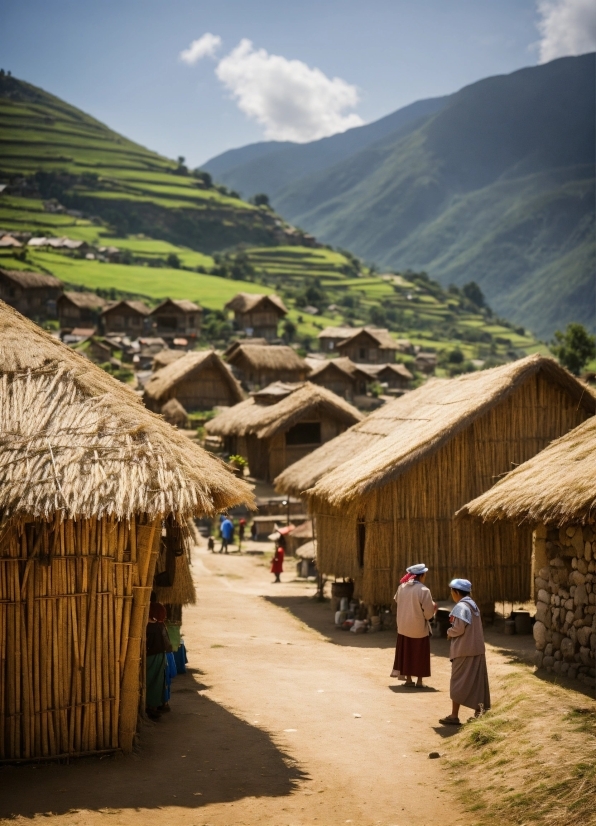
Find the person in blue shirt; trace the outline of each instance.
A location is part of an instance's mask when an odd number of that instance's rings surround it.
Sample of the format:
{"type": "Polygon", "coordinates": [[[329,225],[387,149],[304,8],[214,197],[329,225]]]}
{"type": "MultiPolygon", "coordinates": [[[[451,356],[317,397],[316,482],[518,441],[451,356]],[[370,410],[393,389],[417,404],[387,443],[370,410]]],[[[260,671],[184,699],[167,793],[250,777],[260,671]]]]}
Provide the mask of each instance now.
{"type": "Polygon", "coordinates": [[[233,524],[227,514],[221,523],[220,527],[222,542],[220,553],[224,552],[228,555],[228,544],[233,541],[234,528],[233,524]]]}

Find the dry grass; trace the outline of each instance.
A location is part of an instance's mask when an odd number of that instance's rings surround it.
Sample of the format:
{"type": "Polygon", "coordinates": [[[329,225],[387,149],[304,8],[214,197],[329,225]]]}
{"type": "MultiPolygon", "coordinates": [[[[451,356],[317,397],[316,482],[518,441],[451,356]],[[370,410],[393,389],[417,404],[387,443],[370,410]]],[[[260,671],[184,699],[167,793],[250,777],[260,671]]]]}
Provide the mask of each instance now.
{"type": "Polygon", "coordinates": [[[466,820],[471,826],[516,826],[534,824],[545,826],[593,826],[596,822],[595,788],[596,778],[596,702],[573,691],[538,680],[527,666],[516,666],[514,670],[498,680],[493,687],[496,700],[491,711],[484,717],[464,727],[449,741],[448,767],[466,809],[473,814],[466,820]]]}
{"type": "Polygon", "coordinates": [[[552,523],[559,525],[572,521],[585,521],[592,517],[596,503],[596,489],[594,471],[594,457],[596,449],[596,418],[591,418],[561,438],[554,442],[538,455],[513,471],[493,488],[464,507],[460,513],[479,517],[485,520],[509,519],[519,521],[552,523]]]}
{"type": "Polygon", "coordinates": [[[279,432],[291,427],[295,422],[326,414],[346,424],[351,425],[362,420],[362,414],[354,407],[329,390],[307,382],[299,386],[277,403],[268,405],[259,404],[253,397],[222,412],[205,425],[208,434],[222,437],[255,435],[259,438],[270,438],[279,432]]]}
{"type": "Polygon", "coordinates": [[[233,476],[226,467],[142,405],[135,393],[0,301],[0,510],[3,517],[52,518],[57,511],[65,519],[114,517],[124,520],[139,512],[152,516],[173,514],[179,519],[223,510],[237,504],[254,500],[250,487],[233,476]]]}
{"type": "Polygon", "coordinates": [[[542,447],[550,440],[571,429],[569,424],[557,429],[553,421],[559,417],[569,419],[568,407],[578,408],[578,413],[571,427],[596,411],[596,400],[586,387],[550,358],[534,355],[503,366],[445,381],[431,381],[388,406],[392,421],[385,438],[376,441],[367,449],[358,455],[358,462],[354,462],[351,455],[319,481],[309,493],[313,499],[327,502],[335,507],[348,507],[359,498],[400,477],[414,465],[434,453],[479,418],[501,403],[539,373],[549,383],[560,388],[567,399],[567,405],[562,405],[560,410],[545,409],[541,414],[553,420],[552,435],[542,447]]]}
{"type": "Polygon", "coordinates": [[[308,372],[308,368],[304,360],[291,347],[282,345],[266,345],[248,344],[243,342],[228,355],[228,363],[247,369],[256,371],[265,370],[288,372],[295,371],[304,375],[308,372]]]}
{"type": "MultiPolygon", "coordinates": [[[[229,387],[231,396],[234,402],[241,402],[244,397],[240,384],[233,376],[220,357],[213,349],[204,351],[188,352],[178,358],[172,359],[169,364],[158,370],[151,376],[145,387],[145,397],[153,401],[160,401],[174,387],[180,382],[190,379],[200,380],[201,372],[206,369],[219,371],[222,382],[229,387]]],[[[157,358],[162,354],[158,354],[157,358]]]]}

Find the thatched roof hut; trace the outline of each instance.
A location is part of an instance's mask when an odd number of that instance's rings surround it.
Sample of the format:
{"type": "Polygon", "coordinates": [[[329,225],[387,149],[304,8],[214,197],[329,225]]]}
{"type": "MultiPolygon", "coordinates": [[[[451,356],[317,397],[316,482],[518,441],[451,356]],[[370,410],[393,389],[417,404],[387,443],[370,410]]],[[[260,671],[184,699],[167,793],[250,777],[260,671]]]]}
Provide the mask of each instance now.
{"type": "Polygon", "coordinates": [[[596,418],[591,418],[551,444],[535,456],[513,470],[487,492],[468,503],[460,510],[459,515],[478,517],[486,521],[508,520],[517,523],[541,524],[560,526],[571,522],[584,524],[593,523],[596,517],[596,418]]]}
{"type": "Polygon", "coordinates": [[[447,596],[446,583],[454,575],[465,575],[474,581],[476,595],[484,602],[527,599],[530,592],[530,561],[527,550],[527,537],[506,525],[491,529],[464,521],[453,522],[453,514],[474,496],[485,491],[514,465],[526,461],[554,440],[594,414],[596,401],[583,385],[552,360],[535,355],[504,366],[450,380],[433,381],[384,407],[351,433],[370,428],[370,444],[357,453],[348,433],[337,441],[337,451],[330,444],[326,460],[334,469],[322,476],[306,494],[316,516],[320,568],[324,573],[352,577],[366,603],[390,604],[398,579],[406,565],[423,559],[430,568],[430,585],[438,597],[447,596]],[[338,454],[348,458],[338,463],[338,454]]]}
{"type": "Polygon", "coordinates": [[[187,411],[209,410],[216,406],[230,406],[242,401],[244,397],[241,387],[221,358],[213,349],[203,351],[189,352],[153,374],[145,385],[144,400],[148,408],[157,412],[167,400],[176,398],[187,411]]]}
{"type": "Polygon", "coordinates": [[[251,490],[222,464],[144,407],[134,392],[0,302],[0,646],[5,653],[0,681],[0,759],[49,757],[132,749],[140,698],[141,656],[149,599],[163,519],[182,525],[193,516],[212,514],[252,499],[251,490]]]}
{"type": "Polygon", "coordinates": [[[325,387],[343,398],[352,401],[355,394],[356,384],[355,374],[356,367],[348,358],[326,359],[305,358],[306,363],[310,369],[309,380],[313,383],[325,387]]]}
{"type": "Polygon", "coordinates": [[[39,319],[53,318],[56,314],[56,303],[62,290],[62,283],[53,276],[41,273],[0,268],[0,299],[30,318],[39,319]]]}
{"type": "Polygon", "coordinates": [[[246,388],[251,389],[258,387],[264,387],[275,381],[292,382],[304,381],[309,371],[307,364],[292,347],[279,345],[252,345],[242,342],[228,357],[227,361],[232,367],[234,372],[246,388]]]}
{"type": "Polygon", "coordinates": [[[166,347],[153,356],[152,365],[152,371],[155,372],[181,358],[185,355],[185,350],[175,350],[166,347]]]}
{"type": "Polygon", "coordinates": [[[348,427],[362,419],[362,415],[353,407],[330,391],[309,383],[298,385],[276,385],[221,413],[205,425],[206,431],[211,435],[225,439],[229,454],[240,453],[248,458],[251,473],[258,478],[271,480],[285,468],[312,451],[321,444],[334,438],[348,427]]]}
{"type": "Polygon", "coordinates": [[[242,292],[236,295],[225,305],[225,309],[233,311],[236,326],[250,336],[264,337],[267,341],[276,338],[278,323],[288,312],[281,298],[274,294],[254,294],[242,292]]]}
{"type": "Polygon", "coordinates": [[[536,644],[535,664],[557,674],[577,679],[594,690],[594,672],[596,653],[596,640],[593,598],[596,560],[596,417],[593,417],[550,445],[534,457],[513,470],[490,490],[463,507],[457,516],[478,517],[488,523],[506,520],[527,534],[529,525],[533,530],[531,545],[528,537],[527,554],[532,554],[536,614],[533,632],[536,644]]]}
{"type": "Polygon", "coordinates": [[[177,427],[185,428],[188,423],[188,414],[184,408],[176,398],[172,398],[162,406],[160,411],[166,422],[177,427]]]}

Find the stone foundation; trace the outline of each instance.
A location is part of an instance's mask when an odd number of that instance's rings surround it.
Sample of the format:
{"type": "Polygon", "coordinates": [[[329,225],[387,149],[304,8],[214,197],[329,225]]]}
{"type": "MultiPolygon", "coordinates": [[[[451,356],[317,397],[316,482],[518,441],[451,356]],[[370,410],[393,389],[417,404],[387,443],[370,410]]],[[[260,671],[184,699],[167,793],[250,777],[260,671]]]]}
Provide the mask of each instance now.
{"type": "Polygon", "coordinates": [[[537,649],[535,659],[536,667],[577,680],[591,687],[595,687],[596,613],[596,525],[583,526],[570,524],[558,529],[539,527],[534,534],[534,580],[537,609],[534,636],[537,649]]]}

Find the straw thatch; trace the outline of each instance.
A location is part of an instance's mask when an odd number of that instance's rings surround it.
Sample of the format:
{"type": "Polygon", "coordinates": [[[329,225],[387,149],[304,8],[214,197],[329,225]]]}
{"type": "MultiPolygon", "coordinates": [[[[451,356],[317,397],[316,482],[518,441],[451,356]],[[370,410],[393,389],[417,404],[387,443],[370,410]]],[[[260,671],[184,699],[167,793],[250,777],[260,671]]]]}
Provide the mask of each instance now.
{"type": "Polygon", "coordinates": [[[81,310],[99,310],[107,305],[107,301],[103,298],[94,293],[88,292],[66,291],[58,299],[59,304],[67,300],[81,310]]]}
{"type": "Polygon", "coordinates": [[[241,292],[236,295],[225,305],[225,309],[231,310],[236,313],[243,314],[253,312],[261,307],[259,306],[271,302],[281,315],[286,315],[288,311],[280,297],[274,294],[254,294],[241,292]]]}
{"type": "Polygon", "coordinates": [[[25,289],[38,288],[59,288],[62,286],[60,281],[53,276],[42,273],[15,270],[11,270],[0,268],[0,275],[4,276],[15,284],[25,289]]]}
{"type": "Polygon", "coordinates": [[[201,307],[189,300],[185,299],[171,299],[167,298],[150,312],[150,315],[160,314],[163,309],[173,306],[185,313],[201,313],[202,311],[201,307]]]}
{"type": "Polygon", "coordinates": [[[593,415],[596,409],[596,401],[590,391],[552,359],[534,355],[501,367],[462,376],[457,379],[429,382],[386,408],[386,413],[393,414],[393,425],[387,437],[359,455],[358,463],[347,462],[318,482],[308,495],[314,499],[320,498],[334,506],[347,506],[362,496],[400,477],[416,463],[435,452],[479,417],[487,413],[496,405],[502,403],[531,377],[540,373],[551,382],[557,385],[589,415],[593,415]]]}
{"type": "Polygon", "coordinates": [[[560,526],[566,523],[585,523],[593,520],[596,508],[596,418],[592,418],[552,443],[533,458],[516,468],[486,493],[467,504],[459,511],[459,515],[468,515],[481,518],[486,521],[507,520],[521,522],[552,524],[560,526]]]}
{"type": "Polygon", "coordinates": [[[250,369],[257,371],[271,371],[307,373],[308,369],[304,361],[292,347],[280,345],[253,345],[243,341],[228,358],[228,362],[232,365],[238,365],[242,362],[250,369]]]}
{"type": "MultiPolygon", "coordinates": [[[[243,400],[244,396],[240,386],[220,357],[214,350],[187,352],[180,358],[175,360],[152,375],[145,386],[145,401],[158,402],[167,398],[171,393],[176,391],[176,386],[183,382],[200,382],[202,374],[209,372],[209,380],[212,381],[212,372],[216,373],[220,383],[223,387],[226,399],[218,399],[217,403],[221,404],[225,403],[234,404],[243,400]]],[[[199,399],[208,393],[202,394],[198,386],[196,390],[192,395],[199,399]]]]}
{"type": "Polygon", "coordinates": [[[185,351],[181,350],[175,350],[168,348],[160,350],[153,358],[152,367],[153,373],[181,358],[185,355],[185,351]]]}
{"type": "Polygon", "coordinates": [[[269,341],[265,338],[259,337],[247,337],[249,338],[238,339],[229,344],[227,348],[224,350],[223,355],[226,360],[242,345],[249,346],[260,345],[267,346],[269,341]]]}
{"type": "Polygon", "coordinates": [[[313,539],[301,545],[296,549],[295,554],[296,557],[302,559],[315,560],[317,555],[317,545],[316,540],[313,539]]]}
{"type": "Polygon", "coordinates": [[[311,380],[328,370],[336,370],[350,380],[353,380],[354,373],[356,372],[356,366],[348,357],[341,357],[332,359],[325,359],[305,358],[306,363],[310,369],[309,380],[311,380]]]}
{"type": "MultiPolygon", "coordinates": [[[[399,413],[403,408],[404,401],[400,399],[384,405],[332,441],[326,443],[302,459],[293,464],[275,479],[276,491],[298,497],[311,488],[326,474],[358,454],[379,440],[388,436],[392,431],[399,413]]],[[[435,380],[436,383],[444,384],[449,380],[435,380]]]]}
{"type": "Polygon", "coordinates": [[[399,350],[400,347],[392,337],[387,329],[377,328],[366,327],[354,330],[352,335],[339,342],[337,346],[338,349],[346,349],[353,345],[359,338],[364,337],[368,335],[382,350],[399,350]]]}
{"type": "Polygon", "coordinates": [[[181,518],[206,513],[215,513],[252,498],[249,488],[230,474],[226,467],[145,408],[135,393],[0,301],[0,397],[0,512],[5,516],[49,518],[58,511],[65,518],[100,518],[110,515],[122,520],[140,512],[151,517],[173,513],[181,518]]]}
{"type": "Polygon", "coordinates": [[[115,310],[120,310],[125,314],[131,311],[134,313],[140,314],[147,317],[151,311],[141,300],[120,300],[109,304],[102,312],[102,315],[110,314],[115,310]]]}
{"type": "Polygon", "coordinates": [[[330,391],[307,382],[275,404],[267,405],[259,404],[254,397],[222,412],[206,424],[205,428],[209,434],[221,437],[254,435],[261,439],[268,439],[292,426],[295,422],[322,414],[326,414],[348,425],[361,421],[362,415],[353,407],[330,391]]]}
{"type": "Polygon", "coordinates": [[[188,422],[188,416],[186,411],[184,408],[176,398],[172,398],[161,407],[161,414],[167,423],[180,427],[185,427],[188,422]]]}
{"type": "MultiPolygon", "coordinates": [[[[492,527],[452,518],[457,509],[489,488],[515,464],[523,462],[594,413],[596,400],[578,381],[550,359],[533,356],[499,368],[446,381],[432,381],[382,409],[387,436],[377,437],[363,451],[348,450],[350,433],[335,441],[345,460],[321,478],[307,494],[317,525],[319,570],[329,574],[352,577],[361,596],[371,604],[390,604],[400,574],[407,565],[423,559],[430,568],[429,583],[438,597],[447,596],[446,584],[451,576],[464,575],[472,580],[479,601],[524,600],[530,595],[529,534],[506,524],[492,527]]],[[[330,444],[327,461],[338,462],[330,444]]]]}

